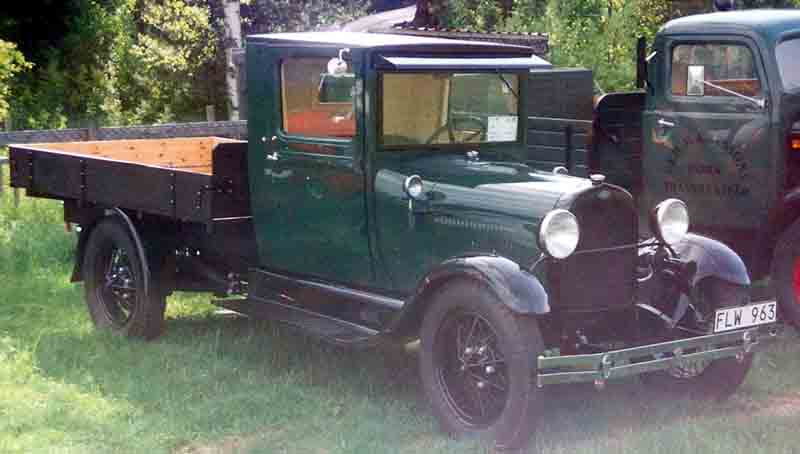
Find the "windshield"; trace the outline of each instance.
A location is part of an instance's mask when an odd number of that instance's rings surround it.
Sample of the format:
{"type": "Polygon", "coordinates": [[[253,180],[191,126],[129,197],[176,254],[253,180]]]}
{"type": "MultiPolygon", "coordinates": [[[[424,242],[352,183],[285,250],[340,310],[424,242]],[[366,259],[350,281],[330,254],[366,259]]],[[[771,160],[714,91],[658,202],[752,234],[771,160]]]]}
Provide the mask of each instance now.
{"type": "Polygon", "coordinates": [[[783,42],[778,45],[776,49],[776,56],[780,73],[784,88],[788,91],[800,88],[800,39],[792,39],[783,42]]]}
{"type": "Polygon", "coordinates": [[[672,94],[678,96],[707,97],[736,97],[746,99],[757,103],[762,94],[761,84],[754,62],[753,54],[747,46],[740,44],[716,43],[682,44],[675,46],[673,50],[671,76],[672,94]]]}
{"type": "Polygon", "coordinates": [[[481,73],[384,73],[382,79],[382,103],[381,134],[382,144],[388,146],[428,144],[455,144],[516,141],[518,137],[518,98],[519,76],[515,74],[481,73]]]}

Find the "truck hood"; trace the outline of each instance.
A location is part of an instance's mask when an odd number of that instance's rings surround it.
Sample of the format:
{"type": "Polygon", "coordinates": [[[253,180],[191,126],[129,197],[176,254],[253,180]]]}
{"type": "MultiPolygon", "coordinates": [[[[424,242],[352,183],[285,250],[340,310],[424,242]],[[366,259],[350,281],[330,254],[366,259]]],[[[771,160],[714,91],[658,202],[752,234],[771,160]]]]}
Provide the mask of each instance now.
{"type": "Polygon", "coordinates": [[[538,222],[548,211],[552,210],[561,197],[577,192],[591,185],[586,179],[535,170],[524,164],[499,161],[478,161],[455,155],[446,155],[415,159],[399,163],[392,168],[379,171],[376,181],[376,191],[387,191],[403,198],[402,181],[410,175],[420,175],[423,179],[430,208],[435,211],[459,211],[506,216],[538,222]]]}

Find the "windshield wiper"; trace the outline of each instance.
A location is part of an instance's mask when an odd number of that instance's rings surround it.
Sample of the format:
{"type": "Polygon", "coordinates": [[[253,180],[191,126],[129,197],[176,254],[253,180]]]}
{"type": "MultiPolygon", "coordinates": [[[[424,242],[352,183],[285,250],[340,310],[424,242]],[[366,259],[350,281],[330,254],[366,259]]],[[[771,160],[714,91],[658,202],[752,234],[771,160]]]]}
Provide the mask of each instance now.
{"type": "Polygon", "coordinates": [[[517,93],[513,88],[506,78],[505,78],[503,74],[497,71],[497,75],[511,92],[515,97],[519,101],[519,97],[517,93]]]}
{"type": "Polygon", "coordinates": [[[757,99],[717,85],[707,81],[702,81],[704,84],[728,94],[751,102],[763,110],[766,106],[766,102],[765,99],[757,99]]]}

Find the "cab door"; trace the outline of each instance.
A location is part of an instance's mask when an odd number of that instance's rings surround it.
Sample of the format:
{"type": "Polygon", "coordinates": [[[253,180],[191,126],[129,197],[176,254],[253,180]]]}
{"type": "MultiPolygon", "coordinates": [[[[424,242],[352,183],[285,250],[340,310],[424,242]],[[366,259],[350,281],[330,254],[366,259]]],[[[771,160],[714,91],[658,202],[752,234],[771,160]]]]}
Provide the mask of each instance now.
{"type": "Polygon", "coordinates": [[[357,77],[352,73],[330,77],[326,69],[330,56],[293,56],[279,58],[278,120],[263,162],[264,187],[261,204],[268,207],[259,223],[262,262],[267,268],[312,278],[367,285],[372,282],[372,261],[369,246],[365,196],[365,178],[361,162],[362,145],[357,132],[359,114],[355,101],[357,77]]]}
{"type": "Polygon", "coordinates": [[[758,228],[767,214],[769,194],[774,191],[773,171],[770,156],[771,125],[768,86],[758,48],[748,39],[710,36],[701,40],[694,38],[665,40],[659,49],[662,70],[653,96],[649,96],[643,120],[643,136],[644,148],[643,171],[645,184],[644,203],[648,208],[666,198],[675,197],[684,200],[689,207],[693,230],[717,235],[721,240],[741,246],[737,239],[758,228]]]}

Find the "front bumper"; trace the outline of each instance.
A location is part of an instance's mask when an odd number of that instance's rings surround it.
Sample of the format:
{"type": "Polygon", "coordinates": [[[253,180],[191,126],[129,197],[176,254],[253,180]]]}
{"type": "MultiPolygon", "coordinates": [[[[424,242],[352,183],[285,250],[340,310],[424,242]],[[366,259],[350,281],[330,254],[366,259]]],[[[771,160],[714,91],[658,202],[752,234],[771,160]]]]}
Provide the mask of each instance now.
{"type": "Polygon", "coordinates": [[[600,353],[564,356],[538,356],[537,386],[542,387],[546,385],[570,383],[593,382],[597,385],[602,385],[607,380],[667,369],[684,361],[715,360],[734,357],[742,358],[744,354],[752,352],[756,348],[777,337],[781,327],[775,323],[746,329],[629,348],[600,353]]]}

